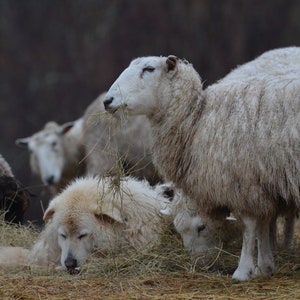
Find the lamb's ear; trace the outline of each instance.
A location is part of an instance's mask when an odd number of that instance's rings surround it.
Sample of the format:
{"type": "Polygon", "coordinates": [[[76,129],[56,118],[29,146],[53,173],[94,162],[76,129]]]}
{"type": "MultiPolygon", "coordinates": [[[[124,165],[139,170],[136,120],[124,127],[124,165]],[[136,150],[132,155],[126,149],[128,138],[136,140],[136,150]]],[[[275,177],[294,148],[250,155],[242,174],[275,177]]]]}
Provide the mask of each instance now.
{"type": "Polygon", "coordinates": [[[167,68],[167,72],[171,74],[175,73],[175,72],[177,69],[177,64],[179,59],[175,56],[173,55],[169,55],[167,58],[166,62],[167,68]]]}
{"type": "Polygon", "coordinates": [[[19,147],[23,148],[27,148],[28,147],[29,139],[31,138],[18,138],[20,139],[16,139],[15,144],[19,147]]]}
{"type": "Polygon", "coordinates": [[[68,122],[66,123],[62,125],[61,124],[61,129],[60,134],[63,135],[65,134],[74,126],[75,122],[68,122]]]}
{"type": "Polygon", "coordinates": [[[53,214],[54,216],[55,210],[52,208],[48,208],[45,212],[43,218],[43,219],[45,222],[52,218],[53,214]]]}
{"type": "Polygon", "coordinates": [[[117,214],[107,215],[109,214],[101,213],[95,213],[95,216],[100,223],[104,225],[111,225],[117,223],[122,223],[124,222],[121,217],[117,214]]]}

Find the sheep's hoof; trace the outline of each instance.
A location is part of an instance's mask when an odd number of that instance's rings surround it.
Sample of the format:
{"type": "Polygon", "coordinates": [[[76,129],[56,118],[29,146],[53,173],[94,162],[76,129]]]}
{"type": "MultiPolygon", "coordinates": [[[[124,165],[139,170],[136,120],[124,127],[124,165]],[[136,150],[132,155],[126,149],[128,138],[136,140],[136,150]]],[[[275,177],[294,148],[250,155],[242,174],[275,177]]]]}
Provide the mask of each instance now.
{"type": "Polygon", "coordinates": [[[237,268],[232,277],[232,280],[235,281],[246,281],[251,279],[252,278],[256,277],[255,271],[251,268],[243,270],[240,270],[240,268],[237,268]]]}

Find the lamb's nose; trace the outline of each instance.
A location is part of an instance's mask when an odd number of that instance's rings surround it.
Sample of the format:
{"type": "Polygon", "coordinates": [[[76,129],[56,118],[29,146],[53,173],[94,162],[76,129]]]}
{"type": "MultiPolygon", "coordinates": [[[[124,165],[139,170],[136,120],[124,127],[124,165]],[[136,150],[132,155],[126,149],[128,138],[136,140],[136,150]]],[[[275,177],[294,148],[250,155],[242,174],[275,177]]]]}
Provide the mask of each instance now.
{"type": "Polygon", "coordinates": [[[109,98],[104,100],[104,103],[103,101],[105,109],[108,110],[109,109],[109,105],[111,104],[114,98],[112,97],[109,98]]]}
{"type": "Polygon", "coordinates": [[[77,266],[77,261],[76,259],[72,257],[68,257],[65,261],[66,262],[64,262],[67,269],[75,269],[77,266]]]}

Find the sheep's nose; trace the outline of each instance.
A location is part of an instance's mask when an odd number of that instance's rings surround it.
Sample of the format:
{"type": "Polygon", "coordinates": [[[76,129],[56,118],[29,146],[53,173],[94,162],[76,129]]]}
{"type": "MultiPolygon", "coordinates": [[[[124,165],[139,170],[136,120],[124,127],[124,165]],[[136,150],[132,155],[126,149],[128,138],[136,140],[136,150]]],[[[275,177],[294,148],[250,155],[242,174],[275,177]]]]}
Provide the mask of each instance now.
{"type": "Polygon", "coordinates": [[[105,99],[103,103],[106,110],[108,110],[110,105],[113,101],[113,99],[115,98],[111,97],[107,99],[105,99]]]}
{"type": "Polygon", "coordinates": [[[54,176],[52,175],[53,176],[49,176],[46,180],[47,184],[50,185],[54,184],[54,176]]]}

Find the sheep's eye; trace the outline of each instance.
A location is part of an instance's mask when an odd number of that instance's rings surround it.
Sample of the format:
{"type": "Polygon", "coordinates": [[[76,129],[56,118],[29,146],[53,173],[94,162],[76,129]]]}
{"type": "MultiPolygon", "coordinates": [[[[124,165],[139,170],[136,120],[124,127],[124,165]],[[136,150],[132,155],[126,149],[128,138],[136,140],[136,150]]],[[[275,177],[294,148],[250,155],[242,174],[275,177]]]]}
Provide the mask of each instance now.
{"type": "Polygon", "coordinates": [[[55,141],[52,142],[52,147],[55,147],[57,144],[57,142],[55,141]]]}
{"type": "Polygon", "coordinates": [[[144,67],[143,69],[143,73],[146,72],[150,72],[150,73],[154,71],[156,69],[154,67],[148,66],[149,67],[144,67]]]}
{"type": "Polygon", "coordinates": [[[197,231],[199,235],[200,233],[200,232],[204,230],[206,227],[206,225],[201,225],[197,227],[197,231]]]}
{"type": "Polygon", "coordinates": [[[80,240],[87,236],[87,234],[82,234],[78,236],[79,241],[80,240]]]}

